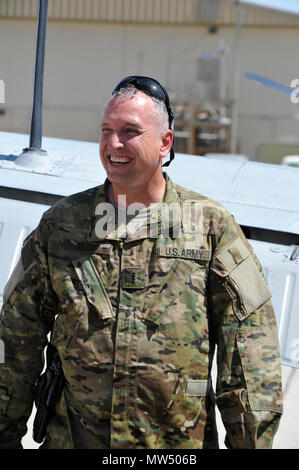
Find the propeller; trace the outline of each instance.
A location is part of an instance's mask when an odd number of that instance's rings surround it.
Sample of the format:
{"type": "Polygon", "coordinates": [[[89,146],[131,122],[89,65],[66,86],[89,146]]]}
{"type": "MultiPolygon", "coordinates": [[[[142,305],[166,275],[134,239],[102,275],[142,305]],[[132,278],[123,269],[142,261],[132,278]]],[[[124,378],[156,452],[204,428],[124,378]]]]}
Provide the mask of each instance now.
{"type": "MultiPolygon", "coordinates": [[[[293,94],[294,97],[299,98],[299,93],[296,93],[296,88],[294,88],[288,87],[272,80],[268,78],[254,73],[246,72],[245,74],[246,78],[253,81],[254,82],[276,90],[282,92],[286,94],[291,95],[293,94]]],[[[299,86],[299,78],[298,81],[297,86],[299,86]]]]}

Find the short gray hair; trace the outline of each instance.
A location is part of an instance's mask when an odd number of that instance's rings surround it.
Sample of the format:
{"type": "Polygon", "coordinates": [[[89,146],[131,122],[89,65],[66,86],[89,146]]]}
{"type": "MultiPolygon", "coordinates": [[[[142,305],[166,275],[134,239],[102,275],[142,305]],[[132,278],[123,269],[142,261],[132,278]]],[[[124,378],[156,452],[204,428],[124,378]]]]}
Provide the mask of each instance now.
{"type": "Polygon", "coordinates": [[[166,106],[164,102],[154,97],[142,90],[137,89],[134,85],[129,84],[117,90],[113,95],[114,96],[120,97],[120,99],[124,101],[128,99],[132,99],[138,92],[142,92],[151,98],[155,105],[160,120],[161,132],[163,132],[169,129],[169,118],[166,106]]]}

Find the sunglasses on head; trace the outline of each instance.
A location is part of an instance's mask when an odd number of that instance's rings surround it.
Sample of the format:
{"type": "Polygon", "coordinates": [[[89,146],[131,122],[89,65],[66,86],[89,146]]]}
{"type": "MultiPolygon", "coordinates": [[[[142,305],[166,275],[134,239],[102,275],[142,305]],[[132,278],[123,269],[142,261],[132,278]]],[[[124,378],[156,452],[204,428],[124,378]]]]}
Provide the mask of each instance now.
{"type": "MultiPolygon", "coordinates": [[[[169,119],[169,128],[172,129],[173,122],[174,118],[174,114],[170,104],[169,96],[165,88],[156,80],[149,77],[141,76],[128,76],[120,81],[113,90],[112,95],[116,93],[119,89],[124,88],[128,85],[132,85],[139,90],[161,101],[163,101],[166,107],[169,119]]],[[[174,153],[173,148],[171,148],[170,155],[170,160],[162,166],[168,166],[174,158],[174,153]]]]}

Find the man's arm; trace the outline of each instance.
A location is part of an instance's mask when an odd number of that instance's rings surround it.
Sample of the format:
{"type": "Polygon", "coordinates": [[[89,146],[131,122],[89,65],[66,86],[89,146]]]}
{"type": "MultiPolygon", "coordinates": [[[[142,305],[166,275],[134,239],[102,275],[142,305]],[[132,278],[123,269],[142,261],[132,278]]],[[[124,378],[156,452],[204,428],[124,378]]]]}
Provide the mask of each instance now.
{"type": "Polygon", "coordinates": [[[274,435],[277,429],[282,411],[281,367],[276,322],[271,300],[271,294],[267,286],[261,267],[243,233],[232,217],[227,216],[228,221],[221,237],[214,237],[215,249],[211,263],[210,287],[212,321],[217,348],[217,376],[216,399],[227,433],[225,443],[229,448],[271,448],[274,435]]]}
{"type": "Polygon", "coordinates": [[[47,335],[51,328],[55,312],[55,304],[51,290],[49,279],[45,248],[43,242],[45,227],[40,226],[24,242],[21,257],[4,291],[4,302],[1,313],[0,322],[0,334],[1,346],[3,354],[0,365],[0,449],[21,448],[21,440],[27,431],[26,423],[32,411],[34,386],[37,378],[42,370],[44,361],[43,356],[43,350],[47,343],[47,335]]]}

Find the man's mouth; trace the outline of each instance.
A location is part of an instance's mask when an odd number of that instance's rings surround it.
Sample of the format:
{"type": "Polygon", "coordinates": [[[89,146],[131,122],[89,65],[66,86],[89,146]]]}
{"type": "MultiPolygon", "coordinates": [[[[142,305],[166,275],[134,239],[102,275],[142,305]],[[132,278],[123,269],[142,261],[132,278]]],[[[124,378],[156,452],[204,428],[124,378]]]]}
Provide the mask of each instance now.
{"type": "Polygon", "coordinates": [[[124,165],[129,163],[133,160],[131,157],[119,155],[109,155],[108,158],[110,162],[110,163],[115,164],[119,164],[124,165]]]}

